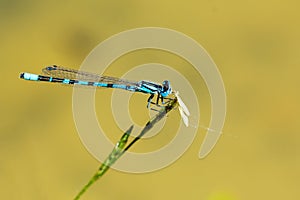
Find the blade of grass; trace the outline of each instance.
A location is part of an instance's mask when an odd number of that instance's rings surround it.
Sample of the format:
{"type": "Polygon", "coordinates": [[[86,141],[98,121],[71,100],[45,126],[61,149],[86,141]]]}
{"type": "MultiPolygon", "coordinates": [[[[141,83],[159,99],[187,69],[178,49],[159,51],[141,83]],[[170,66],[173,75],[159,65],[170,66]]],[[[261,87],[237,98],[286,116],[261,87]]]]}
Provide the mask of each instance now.
{"type": "Polygon", "coordinates": [[[101,166],[99,168],[92,178],[89,181],[82,189],[77,195],[74,199],[74,200],[78,200],[92,184],[105,174],[105,173],[115,161],[119,158],[120,154],[123,150],[125,146],[132,131],[133,127],[132,125],[123,135],[112,151],[101,166]]]}
{"type": "Polygon", "coordinates": [[[128,145],[121,154],[123,154],[136,142],[140,139],[158,122],[164,117],[166,116],[168,112],[169,112],[175,108],[176,108],[177,104],[177,98],[174,98],[169,101],[166,106],[162,107],[154,117],[147,122],[145,126],[137,137],[131,142],[128,145]]]}
{"type": "Polygon", "coordinates": [[[126,131],[118,142],[115,146],[115,147],[107,158],[104,162],[99,168],[96,173],[82,189],[74,199],[74,200],[78,200],[86,191],[93,183],[103,176],[110,167],[111,166],[135,143],[144,135],[149,131],[150,131],[152,127],[164,117],[168,114],[167,113],[176,108],[177,104],[177,99],[175,96],[175,98],[166,103],[166,105],[162,107],[154,117],[147,122],[145,126],[137,137],[135,137],[125,148],[125,146],[132,131],[133,127],[133,125],[126,131]]]}

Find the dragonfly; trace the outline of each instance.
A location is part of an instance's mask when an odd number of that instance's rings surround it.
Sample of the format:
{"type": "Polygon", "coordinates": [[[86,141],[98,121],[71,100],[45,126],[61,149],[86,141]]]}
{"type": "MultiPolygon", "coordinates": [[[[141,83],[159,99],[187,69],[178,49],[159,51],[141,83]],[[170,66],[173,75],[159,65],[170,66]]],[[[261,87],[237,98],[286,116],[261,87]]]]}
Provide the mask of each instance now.
{"type": "Polygon", "coordinates": [[[188,120],[189,112],[187,108],[177,93],[173,91],[169,80],[164,80],[161,84],[146,80],[136,81],[132,81],[109,76],[105,76],[89,72],[77,70],[55,65],[51,65],[42,69],[42,73],[45,75],[41,75],[24,72],[20,74],[20,78],[25,80],[34,81],[38,81],[56,83],[67,85],[76,85],[94,87],[113,88],[126,90],[132,92],[139,92],[147,94],[151,94],[150,95],[147,101],[147,108],[149,108],[151,103],[160,106],[159,101],[164,104],[164,99],[170,99],[171,94],[175,95],[178,100],[179,106],[179,110],[185,125],[188,126],[188,120]],[[157,95],[155,104],[152,101],[156,94],[157,95]]]}

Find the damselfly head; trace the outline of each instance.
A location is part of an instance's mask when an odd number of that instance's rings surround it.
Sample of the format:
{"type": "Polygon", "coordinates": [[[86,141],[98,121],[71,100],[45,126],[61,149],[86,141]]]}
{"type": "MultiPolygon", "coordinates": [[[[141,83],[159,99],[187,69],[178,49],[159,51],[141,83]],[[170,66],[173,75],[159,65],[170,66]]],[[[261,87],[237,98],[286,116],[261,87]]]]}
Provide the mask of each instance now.
{"type": "Polygon", "coordinates": [[[161,95],[164,97],[169,96],[167,95],[171,94],[172,90],[171,88],[170,81],[166,80],[164,82],[163,80],[162,87],[161,95]]]}

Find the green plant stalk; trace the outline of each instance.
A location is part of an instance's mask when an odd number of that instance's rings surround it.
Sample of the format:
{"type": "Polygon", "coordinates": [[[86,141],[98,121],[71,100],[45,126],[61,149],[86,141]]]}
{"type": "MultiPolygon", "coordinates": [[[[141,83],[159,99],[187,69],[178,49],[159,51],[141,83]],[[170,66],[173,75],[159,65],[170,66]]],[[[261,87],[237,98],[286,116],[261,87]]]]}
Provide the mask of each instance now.
{"type": "Polygon", "coordinates": [[[157,123],[164,117],[172,110],[177,107],[177,98],[174,98],[169,101],[166,106],[162,107],[158,112],[158,114],[153,117],[153,118],[149,120],[143,129],[137,137],[131,142],[128,145],[121,153],[122,154],[123,154],[136,142],[140,139],[157,123]]]}
{"type": "Polygon", "coordinates": [[[85,193],[85,191],[107,171],[110,167],[120,156],[125,146],[132,131],[133,127],[132,125],[123,135],[119,141],[115,146],[113,150],[110,154],[99,168],[96,173],[90,180],[82,189],[74,199],[74,200],[78,200],[81,196],[81,195],[85,193]]]}
{"type": "Polygon", "coordinates": [[[104,175],[109,168],[123,155],[126,151],[144,135],[158,122],[164,117],[165,117],[167,113],[176,108],[177,104],[177,99],[175,98],[169,101],[165,106],[163,106],[153,118],[149,120],[143,129],[138,136],[133,139],[125,148],[125,146],[132,131],[133,127],[133,125],[125,132],[112,151],[101,166],[99,168],[96,173],[82,189],[77,195],[74,199],[74,200],[78,200],[86,191],[91,185],[104,175]]]}

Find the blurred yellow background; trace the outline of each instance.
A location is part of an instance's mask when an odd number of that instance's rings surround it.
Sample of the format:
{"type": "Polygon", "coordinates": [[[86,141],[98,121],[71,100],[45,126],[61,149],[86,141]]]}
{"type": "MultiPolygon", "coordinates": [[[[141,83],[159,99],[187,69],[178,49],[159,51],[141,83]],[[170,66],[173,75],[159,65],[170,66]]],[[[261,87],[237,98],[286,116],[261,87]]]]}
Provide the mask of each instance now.
{"type": "MultiPolygon", "coordinates": [[[[72,88],[49,84],[26,82],[17,78],[22,71],[37,73],[45,66],[55,64],[78,68],[89,52],[102,41],[115,34],[132,28],[152,26],[170,28],[186,34],[201,44],[209,53],[216,63],[223,77],[227,94],[227,117],[222,137],[211,154],[203,160],[197,159],[199,147],[204,138],[205,130],[199,130],[197,137],[187,152],[176,162],[163,170],[146,174],[129,174],[111,170],[86,193],[82,199],[192,199],[215,200],[266,199],[299,199],[300,171],[300,130],[299,126],[300,102],[299,86],[300,62],[299,49],[300,43],[300,2],[291,0],[283,1],[217,1],[84,1],[77,3],[70,1],[20,1],[0,0],[0,21],[1,89],[0,150],[1,154],[0,173],[1,199],[72,199],[94,173],[100,164],[89,154],[81,143],[76,131],[72,116],[72,88]]],[[[142,62],[159,62],[172,63],[173,57],[164,54],[149,52],[145,55],[137,53],[134,57],[129,55],[127,62],[134,63],[137,59],[142,62]]],[[[209,100],[203,100],[204,118],[200,120],[208,125],[209,117],[209,100]]],[[[121,134],[112,137],[118,139],[121,134]]],[[[117,66],[113,72],[117,74],[117,66]]]]}

